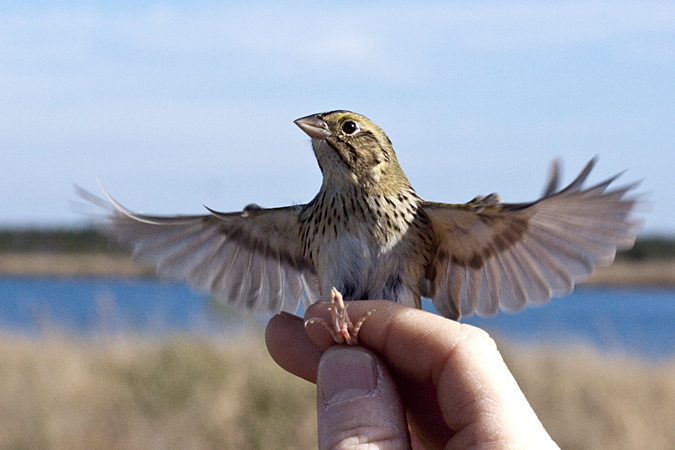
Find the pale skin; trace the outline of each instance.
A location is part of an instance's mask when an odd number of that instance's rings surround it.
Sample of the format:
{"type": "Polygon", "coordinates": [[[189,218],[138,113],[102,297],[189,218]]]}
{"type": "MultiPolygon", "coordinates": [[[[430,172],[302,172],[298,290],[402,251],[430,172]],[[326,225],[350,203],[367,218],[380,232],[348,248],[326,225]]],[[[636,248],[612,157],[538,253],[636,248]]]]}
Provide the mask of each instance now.
{"type": "MultiPolygon", "coordinates": [[[[284,313],[272,317],[266,331],[267,347],[272,357],[282,368],[317,385],[319,441],[319,449],[516,449],[558,449],[545,430],[506,366],[493,340],[480,329],[388,301],[358,301],[349,303],[349,314],[355,318],[369,316],[360,326],[358,337],[359,346],[337,346],[331,333],[317,320],[305,326],[303,319],[284,313]]],[[[325,303],[317,303],[308,308],[304,317],[332,322],[330,307],[325,303]]]]}

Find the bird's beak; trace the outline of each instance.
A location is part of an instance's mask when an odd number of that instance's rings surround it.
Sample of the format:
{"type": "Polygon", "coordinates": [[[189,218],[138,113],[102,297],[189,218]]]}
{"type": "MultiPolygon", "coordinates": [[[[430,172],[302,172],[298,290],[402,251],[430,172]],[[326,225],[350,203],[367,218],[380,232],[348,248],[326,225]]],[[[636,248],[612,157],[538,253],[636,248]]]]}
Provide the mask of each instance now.
{"type": "Polygon", "coordinates": [[[296,120],[293,122],[297,125],[309,136],[316,139],[326,139],[332,135],[331,131],[328,128],[326,122],[319,118],[318,115],[310,115],[296,120]]]}

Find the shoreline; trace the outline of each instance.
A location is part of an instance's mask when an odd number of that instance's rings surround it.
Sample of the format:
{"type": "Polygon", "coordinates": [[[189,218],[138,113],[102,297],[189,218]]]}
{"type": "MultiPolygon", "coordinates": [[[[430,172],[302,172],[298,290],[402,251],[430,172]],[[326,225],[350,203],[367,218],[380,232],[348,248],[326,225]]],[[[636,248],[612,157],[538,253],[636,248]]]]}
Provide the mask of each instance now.
{"type": "Polygon", "coordinates": [[[131,255],[127,254],[91,253],[45,253],[0,253],[0,276],[51,277],[75,277],[79,276],[96,277],[126,277],[130,278],[149,277],[156,277],[154,266],[134,261],[131,255]]]}
{"type": "MultiPolygon", "coordinates": [[[[0,253],[0,276],[53,277],[75,277],[79,276],[96,277],[122,277],[135,278],[156,276],[154,266],[134,261],[129,254],[90,253],[73,254],[53,253],[0,253]]],[[[577,284],[590,285],[633,286],[675,286],[675,260],[649,260],[638,262],[619,261],[610,266],[596,268],[592,276],[577,284]]]]}

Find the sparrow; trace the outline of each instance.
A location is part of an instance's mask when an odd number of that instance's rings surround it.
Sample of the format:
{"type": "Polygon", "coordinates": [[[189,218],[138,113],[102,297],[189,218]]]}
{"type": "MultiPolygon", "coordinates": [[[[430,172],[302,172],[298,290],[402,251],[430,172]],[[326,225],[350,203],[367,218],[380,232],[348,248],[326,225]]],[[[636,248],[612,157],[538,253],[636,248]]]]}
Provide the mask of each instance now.
{"type": "Polygon", "coordinates": [[[542,198],[528,203],[502,203],[497,195],[478,196],[466,203],[454,204],[427,201],[418,196],[401,168],[388,136],[374,123],[360,114],[340,109],[296,119],[295,124],[308,135],[323,178],[318,194],[307,204],[268,208],[252,204],[237,212],[220,212],[209,209],[206,215],[158,216],[135,214],[106,194],[114,206],[110,219],[111,232],[120,241],[131,246],[137,259],[156,264],[159,275],[185,281],[230,305],[256,311],[295,313],[302,302],[305,307],[318,300],[333,300],[334,335],[357,334],[362,319],[354,325],[342,316],[343,300],[386,299],[420,309],[422,297],[431,299],[438,313],[453,320],[476,313],[484,316],[495,315],[499,309],[512,312],[571,292],[576,281],[590,275],[596,265],[612,263],[618,248],[629,248],[634,242],[637,223],[631,217],[637,199],[628,195],[637,184],[609,188],[618,175],[590,187],[583,186],[597,159],[592,159],[568,186],[558,191],[559,165],[555,162],[542,198]]]}

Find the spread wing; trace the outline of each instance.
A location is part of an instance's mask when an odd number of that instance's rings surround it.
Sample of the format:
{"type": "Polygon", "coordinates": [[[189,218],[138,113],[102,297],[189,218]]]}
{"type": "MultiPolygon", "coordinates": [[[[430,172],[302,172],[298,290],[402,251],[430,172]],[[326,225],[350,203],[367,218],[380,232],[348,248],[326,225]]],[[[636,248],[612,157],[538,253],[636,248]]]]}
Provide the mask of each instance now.
{"type": "Polygon", "coordinates": [[[496,196],[479,197],[466,204],[454,205],[430,202],[422,204],[438,242],[437,250],[421,286],[429,286],[423,294],[432,298],[435,308],[446,317],[456,318],[476,312],[480,315],[494,315],[501,308],[507,311],[519,310],[529,303],[539,304],[572,291],[575,281],[590,275],[597,264],[608,264],[613,261],[617,248],[632,247],[637,223],[629,218],[637,200],[626,196],[637,184],[609,189],[616,176],[586,189],[582,185],[597,160],[593,159],[570,185],[556,193],[559,167],[555,164],[543,198],[535,202],[519,204],[500,203],[496,196]]]}
{"type": "Polygon", "coordinates": [[[110,220],[112,234],[121,242],[130,245],[137,259],[155,264],[161,276],[188,282],[192,286],[209,292],[218,300],[235,306],[257,311],[277,312],[284,311],[295,313],[301,301],[305,302],[305,307],[317,300],[318,282],[313,266],[303,257],[300,243],[298,218],[303,206],[295,206],[267,209],[252,205],[240,212],[222,213],[210,210],[211,214],[205,215],[167,217],[136,214],[123,207],[108,195],[115,208],[81,189],[80,196],[94,203],[105,203],[112,212],[110,220]]]}

